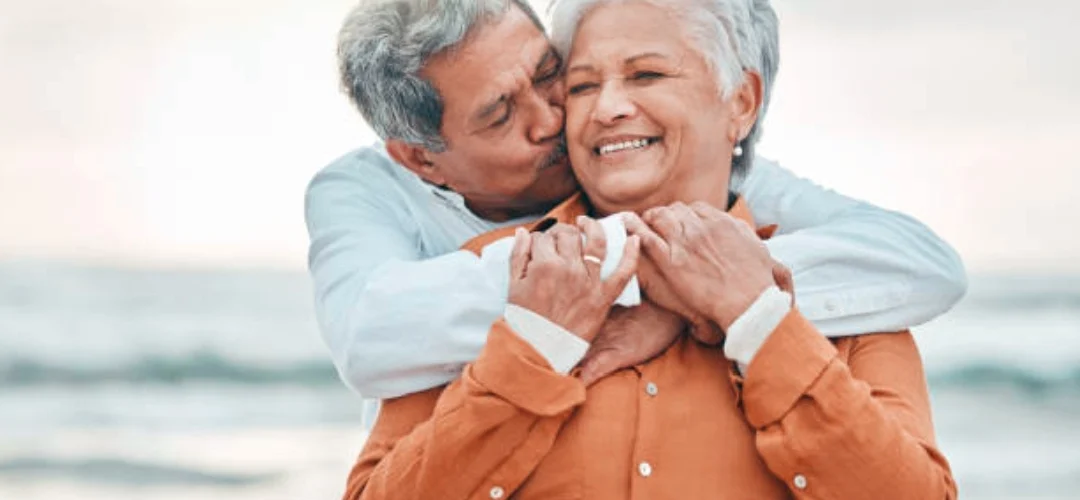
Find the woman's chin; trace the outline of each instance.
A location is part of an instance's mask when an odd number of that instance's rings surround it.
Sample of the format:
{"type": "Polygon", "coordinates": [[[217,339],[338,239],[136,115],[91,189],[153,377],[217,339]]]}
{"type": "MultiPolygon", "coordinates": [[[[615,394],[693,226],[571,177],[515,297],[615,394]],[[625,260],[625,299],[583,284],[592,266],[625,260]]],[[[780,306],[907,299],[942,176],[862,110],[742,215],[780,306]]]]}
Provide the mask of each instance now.
{"type": "Polygon", "coordinates": [[[661,186],[653,179],[644,180],[639,178],[633,179],[627,179],[625,175],[613,175],[606,179],[600,179],[588,186],[582,181],[583,187],[595,207],[604,214],[626,211],[640,212],[655,206],[661,192],[661,186]]]}

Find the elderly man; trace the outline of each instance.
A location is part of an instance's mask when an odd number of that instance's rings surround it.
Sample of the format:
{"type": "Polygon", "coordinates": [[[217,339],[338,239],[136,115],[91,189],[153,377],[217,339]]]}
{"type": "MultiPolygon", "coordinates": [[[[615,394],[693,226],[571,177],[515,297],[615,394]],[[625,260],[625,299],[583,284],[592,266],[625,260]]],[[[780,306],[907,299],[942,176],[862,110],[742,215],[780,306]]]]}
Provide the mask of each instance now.
{"type": "MultiPolygon", "coordinates": [[[[564,89],[560,77],[561,56],[550,46],[539,19],[525,1],[485,0],[442,2],[431,0],[374,0],[357,7],[342,27],[339,52],[343,85],[369,124],[385,142],[350,153],[318,173],[307,191],[306,215],[311,238],[310,259],[320,328],[344,382],[367,398],[393,398],[443,385],[457,378],[465,364],[475,359],[485,344],[490,324],[506,312],[516,321],[520,311],[506,308],[507,252],[490,252],[480,257],[458,248],[481,233],[533,221],[577,190],[562,143],[564,89]],[[491,27],[490,46],[470,45],[469,36],[481,26],[491,27]],[[503,21],[509,13],[528,22],[512,24],[503,21]]],[[[758,160],[736,190],[746,199],[759,226],[779,226],[776,235],[766,243],[773,257],[793,270],[799,310],[829,336],[897,330],[919,324],[944,312],[962,296],[966,285],[963,268],[953,250],[914,219],[858,202],[799,179],[769,160],[758,160]]],[[[649,358],[667,345],[638,335],[623,335],[632,321],[612,321],[591,350],[602,355],[594,372],[604,374],[649,358]]],[[[541,337],[529,339],[557,365],[577,364],[582,346],[541,337]]],[[[619,241],[620,223],[609,219],[610,239],[619,241]]],[[[776,57],[776,46],[762,48],[761,57],[776,57]]],[[[771,75],[766,74],[766,95],[771,89],[771,75]]]]}

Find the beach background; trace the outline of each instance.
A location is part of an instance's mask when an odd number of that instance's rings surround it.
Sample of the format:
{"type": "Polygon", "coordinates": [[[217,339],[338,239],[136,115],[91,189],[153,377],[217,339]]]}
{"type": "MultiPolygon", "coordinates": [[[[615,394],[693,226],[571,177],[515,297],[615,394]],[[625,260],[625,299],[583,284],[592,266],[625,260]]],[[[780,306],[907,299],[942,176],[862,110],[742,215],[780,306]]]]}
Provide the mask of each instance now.
{"type": "MultiPolygon", "coordinates": [[[[304,272],[306,239],[302,217],[303,186],[319,167],[373,137],[336,88],[334,34],[351,1],[70,0],[0,1],[0,288],[0,499],[336,499],[363,440],[361,400],[338,380],[314,323],[310,285],[304,272]]],[[[939,444],[950,460],[965,499],[1068,499],[1080,497],[1080,235],[1080,201],[1073,195],[1080,184],[1080,47],[1072,34],[1080,5],[1069,1],[909,1],[776,0],[782,23],[782,68],[762,150],[796,172],[842,192],[916,215],[958,248],[971,272],[971,292],[954,311],[916,330],[930,382],[939,444]]]]}

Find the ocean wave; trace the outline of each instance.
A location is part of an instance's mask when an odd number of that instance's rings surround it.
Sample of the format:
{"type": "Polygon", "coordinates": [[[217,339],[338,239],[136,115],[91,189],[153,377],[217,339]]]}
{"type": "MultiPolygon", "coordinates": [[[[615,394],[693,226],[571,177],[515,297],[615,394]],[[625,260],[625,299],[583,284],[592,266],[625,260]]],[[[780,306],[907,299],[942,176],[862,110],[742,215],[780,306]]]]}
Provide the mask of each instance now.
{"type": "MultiPolygon", "coordinates": [[[[61,366],[29,360],[0,361],[0,387],[61,386],[82,386],[115,384],[172,385],[191,383],[206,383],[228,385],[294,385],[320,388],[340,384],[337,373],[329,361],[312,360],[277,366],[247,363],[228,359],[213,353],[197,353],[185,358],[149,357],[126,364],[92,367],[61,366]]],[[[1044,371],[987,362],[977,362],[952,368],[933,371],[928,374],[931,388],[951,388],[960,387],[976,389],[1009,388],[1035,394],[1069,392],[1080,396],[1080,365],[1070,370],[1044,371]]]]}
{"type": "Polygon", "coordinates": [[[94,459],[70,460],[29,458],[19,458],[0,462],[0,476],[28,477],[73,479],[87,482],[129,486],[153,486],[194,485],[228,487],[244,487],[275,480],[281,476],[277,474],[234,474],[202,471],[183,467],[100,458],[94,459]]]}
{"type": "Polygon", "coordinates": [[[1018,367],[996,364],[985,363],[981,364],[973,364],[950,370],[929,374],[929,382],[932,388],[951,388],[984,389],[1002,388],[1018,390],[1033,395],[1043,395],[1067,393],[1080,395],[1080,367],[1068,371],[1055,373],[1034,371],[1018,367]]]}
{"type": "Polygon", "coordinates": [[[196,353],[184,358],[150,357],[120,365],[91,367],[63,366],[32,360],[14,360],[0,363],[0,386],[73,385],[79,386],[109,384],[157,384],[161,385],[200,382],[257,385],[291,384],[309,386],[325,386],[340,383],[336,371],[328,361],[309,361],[280,366],[271,366],[251,364],[230,360],[214,353],[196,353]]]}

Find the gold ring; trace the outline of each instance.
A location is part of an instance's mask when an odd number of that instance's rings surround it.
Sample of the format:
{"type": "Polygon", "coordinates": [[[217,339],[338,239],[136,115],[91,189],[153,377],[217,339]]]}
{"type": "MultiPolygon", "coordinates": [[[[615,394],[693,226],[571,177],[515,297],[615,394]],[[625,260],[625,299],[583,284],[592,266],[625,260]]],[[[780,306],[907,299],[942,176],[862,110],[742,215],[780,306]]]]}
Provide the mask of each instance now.
{"type": "Polygon", "coordinates": [[[583,259],[588,262],[592,262],[602,266],[603,262],[601,259],[595,256],[589,255],[584,255],[583,259]]]}

